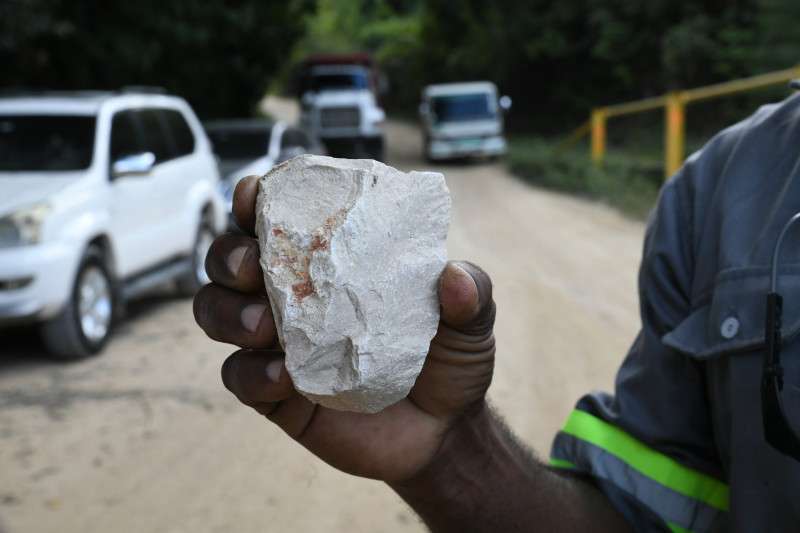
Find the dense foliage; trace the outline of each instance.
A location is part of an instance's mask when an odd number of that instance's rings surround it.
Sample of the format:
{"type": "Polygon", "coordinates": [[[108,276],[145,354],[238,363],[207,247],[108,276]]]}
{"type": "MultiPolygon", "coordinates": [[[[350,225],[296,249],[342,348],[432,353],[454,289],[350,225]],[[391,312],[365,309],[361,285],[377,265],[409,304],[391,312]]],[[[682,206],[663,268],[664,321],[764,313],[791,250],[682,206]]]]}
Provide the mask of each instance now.
{"type": "Polygon", "coordinates": [[[800,60],[800,35],[794,25],[800,18],[800,3],[795,0],[652,0],[637,3],[626,0],[493,0],[273,0],[188,0],[121,2],[50,0],[3,0],[0,6],[0,85],[5,88],[115,88],[127,84],[164,86],[187,97],[204,117],[248,113],[265,91],[279,83],[288,86],[292,67],[310,52],[367,50],[374,52],[391,85],[384,99],[391,113],[414,113],[421,87],[432,82],[491,79],[514,100],[514,112],[509,115],[511,129],[540,133],[564,133],[586,119],[589,108],[660,94],[675,88],[689,88],[793,66],[800,60]]]}
{"type": "Polygon", "coordinates": [[[109,2],[101,0],[2,0],[0,7],[0,86],[7,89],[115,89],[128,85],[150,85],[163,87],[188,99],[202,117],[251,114],[303,30],[302,12],[309,10],[309,4],[296,2],[201,0],[139,0],[135,2],[109,2]]]}
{"type": "Polygon", "coordinates": [[[513,99],[515,110],[510,117],[512,129],[541,132],[564,132],[586,119],[589,108],[656,95],[677,88],[689,88],[793,66],[800,60],[800,38],[792,26],[800,14],[800,4],[793,0],[699,0],[631,2],[626,0],[529,0],[522,2],[515,0],[385,0],[381,1],[351,0],[345,9],[331,0],[319,0],[304,40],[299,45],[299,50],[360,48],[373,50],[393,83],[389,101],[401,109],[412,110],[424,83],[491,78],[513,99]]]}

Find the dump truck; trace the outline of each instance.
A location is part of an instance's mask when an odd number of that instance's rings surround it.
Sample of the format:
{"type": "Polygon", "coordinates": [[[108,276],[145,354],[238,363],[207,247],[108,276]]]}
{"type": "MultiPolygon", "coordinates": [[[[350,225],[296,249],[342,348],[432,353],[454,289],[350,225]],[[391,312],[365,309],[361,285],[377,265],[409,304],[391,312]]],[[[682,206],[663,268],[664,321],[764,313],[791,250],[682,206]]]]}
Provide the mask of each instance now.
{"type": "Polygon", "coordinates": [[[326,146],[330,155],[337,157],[368,158],[382,160],[384,139],[383,126],[385,113],[378,103],[378,96],[384,83],[371,54],[363,53],[348,54],[319,54],[308,57],[302,64],[298,94],[301,106],[301,124],[313,130],[326,146]]]}

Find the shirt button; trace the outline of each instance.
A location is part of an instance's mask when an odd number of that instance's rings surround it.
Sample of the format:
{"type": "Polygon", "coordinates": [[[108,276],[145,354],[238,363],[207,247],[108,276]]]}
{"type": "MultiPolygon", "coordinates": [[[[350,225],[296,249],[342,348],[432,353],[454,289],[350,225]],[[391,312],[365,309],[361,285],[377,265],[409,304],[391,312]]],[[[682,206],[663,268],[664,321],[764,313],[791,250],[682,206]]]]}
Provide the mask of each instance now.
{"type": "Polygon", "coordinates": [[[740,324],[737,318],[733,317],[727,317],[722,323],[720,329],[720,334],[726,339],[731,339],[738,333],[740,324]]]}

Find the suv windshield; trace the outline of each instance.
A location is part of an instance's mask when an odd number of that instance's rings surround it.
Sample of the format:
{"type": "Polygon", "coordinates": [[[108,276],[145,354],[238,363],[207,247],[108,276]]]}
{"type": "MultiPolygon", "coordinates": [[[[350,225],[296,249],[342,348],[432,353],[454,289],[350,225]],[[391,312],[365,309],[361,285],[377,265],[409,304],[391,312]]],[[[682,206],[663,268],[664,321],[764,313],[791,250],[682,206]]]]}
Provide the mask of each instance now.
{"type": "Polygon", "coordinates": [[[92,116],[0,115],[0,171],[68,171],[88,168],[92,160],[96,119],[92,116]]]}
{"type": "Polygon", "coordinates": [[[269,146],[271,130],[268,126],[264,128],[242,129],[208,128],[207,133],[214,146],[214,150],[222,160],[255,159],[266,154],[269,146]]]}
{"type": "Polygon", "coordinates": [[[489,106],[489,95],[485,93],[477,93],[473,94],[465,94],[437,97],[433,101],[433,110],[438,121],[457,121],[492,118],[493,114],[489,106]]]}

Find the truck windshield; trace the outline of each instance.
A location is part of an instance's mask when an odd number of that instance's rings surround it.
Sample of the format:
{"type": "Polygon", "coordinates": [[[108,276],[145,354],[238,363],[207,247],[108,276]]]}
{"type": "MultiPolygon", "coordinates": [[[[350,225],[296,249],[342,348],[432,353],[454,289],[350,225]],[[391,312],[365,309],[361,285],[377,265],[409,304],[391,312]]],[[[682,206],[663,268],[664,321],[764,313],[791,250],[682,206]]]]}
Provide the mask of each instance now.
{"type": "Polygon", "coordinates": [[[363,90],[368,89],[368,85],[366,76],[362,74],[335,74],[315,75],[312,80],[311,87],[312,91],[317,92],[323,90],[363,90]]]}
{"type": "Polygon", "coordinates": [[[93,155],[95,126],[96,118],[91,116],[37,115],[0,115],[0,171],[69,171],[89,168],[93,155]]]}
{"type": "Polygon", "coordinates": [[[489,105],[489,95],[486,93],[476,93],[474,94],[463,94],[443,96],[436,97],[433,101],[433,108],[437,121],[460,121],[480,119],[488,119],[493,118],[494,114],[489,105]]]}

